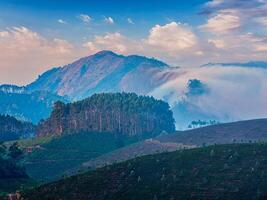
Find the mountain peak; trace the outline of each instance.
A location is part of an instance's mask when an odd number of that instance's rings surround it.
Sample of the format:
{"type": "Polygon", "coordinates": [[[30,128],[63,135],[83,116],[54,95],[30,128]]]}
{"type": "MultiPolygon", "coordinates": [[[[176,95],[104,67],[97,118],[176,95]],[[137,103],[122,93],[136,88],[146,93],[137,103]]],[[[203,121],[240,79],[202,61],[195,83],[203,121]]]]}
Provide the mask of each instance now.
{"type": "Polygon", "coordinates": [[[108,55],[113,56],[121,56],[117,54],[112,51],[108,50],[103,50],[101,51],[100,51],[94,54],[93,56],[104,56],[108,55]]]}

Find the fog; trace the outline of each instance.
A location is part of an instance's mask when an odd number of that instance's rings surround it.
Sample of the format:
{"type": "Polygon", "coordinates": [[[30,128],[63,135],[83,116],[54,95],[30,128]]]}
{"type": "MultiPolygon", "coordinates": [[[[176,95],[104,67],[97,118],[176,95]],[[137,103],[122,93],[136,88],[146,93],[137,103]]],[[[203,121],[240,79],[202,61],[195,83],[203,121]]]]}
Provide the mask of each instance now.
{"type": "Polygon", "coordinates": [[[181,69],[177,70],[177,76],[153,91],[151,94],[155,97],[168,101],[173,109],[175,118],[176,118],[177,127],[182,128],[187,124],[188,125],[191,121],[189,120],[196,120],[215,119],[221,122],[224,122],[267,117],[267,70],[258,68],[248,68],[233,66],[229,66],[225,67],[217,65],[217,66],[202,67],[187,69],[181,69]],[[201,95],[195,96],[187,96],[186,93],[188,89],[187,84],[189,79],[197,79],[207,86],[208,91],[201,95]],[[188,116],[181,116],[182,114],[177,111],[178,102],[185,101],[190,104],[191,114],[195,112],[196,114],[192,117],[188,119],[188,116]],[[201,119],[204,115],[206,119],[201,119]],[[179,119],[181,122],[179,125],[179,119]]]}

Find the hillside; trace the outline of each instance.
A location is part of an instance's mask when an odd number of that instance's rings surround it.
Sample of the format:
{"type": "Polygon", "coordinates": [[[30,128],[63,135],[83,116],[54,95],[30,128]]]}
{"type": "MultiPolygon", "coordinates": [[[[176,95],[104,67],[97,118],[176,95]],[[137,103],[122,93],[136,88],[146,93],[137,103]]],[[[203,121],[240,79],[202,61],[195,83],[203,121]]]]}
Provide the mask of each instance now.
{"type": "Polygon", "coordinates": [[[146,94],[159,85],[167,80],[172,74],[165,70],[169,68],[167,64],[157,60],[135,55],[129,56],[118,55],[110,51],[102,51],[90,56],[82,58],[72,63],[62,67],[52,69],[39,76],[37,80],[27,86],[30,91],[43,90],[52,92],[62,96],[66,95],[73,99],[77,100],[85,98],[95,93],[110,92],[134,92],[140,94],[146,94]]]}
{"type": "Polygon", "coordinates": [[[72,174],[77,172],[82,164],[87,161],[122,147],[138,141],[138,138],[132,136],[131,138],[122,136],[118,137],[116,135],[108,133],[85,132],[81,132],[81,133],[69,135],[65,135],[60,137],[48,137],[44,138],[42,137],[23,141],[19,143],[22,147],[26,148],[32,148],[34,152],[29,152],[25,154],[24,158],[21,160],[21,164],[25,166],[27,174],[31,177],[39,181],[49,181],[61,178],[64,176],[72,174]]]}
{"type": "Polygon", "coordinates": [[[35,133],[35,127],[32,123],[20,121],[13,117],[6,115],[0,115],[0,142],[3,141],[16,140],[20,138],[25,138],[33,136],[35,133]]]}
{"type": "Polygon", "coordinates": [[[257,119],[253,120],[240,121],[229,123],[219,124],[191,130],[185,131],[179,131],[174,134],[161,136],[157,139],[162,142],[166,142],[171,141],[177,143],[181,143],[187,145],[199,145],[197,146],[205,145],[220,144],[224,144],[236,142],[240,142],[263,141],[267,141],[267,119],[257,119]]]}
{"type": "Polygon", "coordinates": [[[18,146],[14,145],[10,147],[9,148],[1,143],[0,144],[0,199],[5,193],[12,192],[16,191],[16,190],[24,188],[25,186],[29,186],[33,184],[33,181],[29,179],[29,178],[25,171],[22,167],[18,165],[17,160],[17,159],[21,154],[17,148],[16,147],[18,146]]]}
{"type": "Polygon", "coordinates": [[[4,159],[0,157],[0,198],[1,200],[1,195],[5,193],[12,192],[16,191],[17,189],[21,189],[24,187],[29,185],[33,183],[33,181],[29,179],[29,178],[23,169],[14,164],[12,161],[4,159]]]}
{"type": "Polygon", "coordinates": [[[156,139],[154,139],[150,138],[143,141],[138,142],[118,149],[108,153],[102,155],[92,159],[82,164],[80,169],[83,170],[90,168],[88,169],[94,169],[108,165],[121,162],[138,157],[146,155],[150,155],[159,153],[168,152],[172,152],[177,150],[193,148],[197,147],[194,145],[185,145],[177,143],[169,142],[161,142],[156,139]]]}
{"type": "Polygon", "coordinates": [[[47,120],[42,122],[38,125],[37,132],[39,136],[50,135],[61,135],[67,133],[76,133],[82,131],[105,132],[114,133],[122,135],[135,136],[149,135],[152,136],[159,135],[162,131],[171,132],[175,131],[174,120],[169,105],[162,101],[154,99],[153,97],[139,96],[133,93],[104,93],[102,94],[96,94],[84,100],[73,103],[65,104],[61,102],[57,102],[51,115],[47,120]]]}
{"type": "Polygon", "coordinates": [[[137,158],[126,162],[99,169],[95,171],[75,176],[53,183],[41,186],[35,189],[24,192],[23,195],[24,199],[36,200],[42,197],[42,199],[63,199],[61,200],[74,199],[80,200],[89,199],[107,200],[132,199],[161,199],[165,200],[174,199],[263,199],[267,197],[266,189],[267,185],[267,144],[233,144],[231,145],[223,145],[172,152],[137,158]]]}
{"type": "Polygon", "coordinates": [[[59,96],[45,91],[41,91],[29,92],[23,87],[22,88],[14,86],[7,86],[2,85],[0,88],[0,114],[8,115],[16,117],[16,118],[24,121],[28,121],[32,122],[36,124],[42,119],[47,118],[51,113],[54,102],[59,100],[64,102],[68,101],[64,98],[59,96]]]}
{"type": "Polygon", "coordinates": [[[252,120],[221,124],[204,127],[186,131],[179,131],[175,133],[166,135],[161,135],[152,139],[138,142],[136,144],[119,149],[110,153],[105,154],[95,159],[90,160],[84,163],[83,166],[86,167],[96,168],[109,164],[120,162],[140,156],[153,154],[163,152],[168,152],[177,150],[183,148],[193,148],[203,146],[218,144],[244,143],[264,141],[267,141],[267,119],[260,119],[256,120],[252,120]]]}

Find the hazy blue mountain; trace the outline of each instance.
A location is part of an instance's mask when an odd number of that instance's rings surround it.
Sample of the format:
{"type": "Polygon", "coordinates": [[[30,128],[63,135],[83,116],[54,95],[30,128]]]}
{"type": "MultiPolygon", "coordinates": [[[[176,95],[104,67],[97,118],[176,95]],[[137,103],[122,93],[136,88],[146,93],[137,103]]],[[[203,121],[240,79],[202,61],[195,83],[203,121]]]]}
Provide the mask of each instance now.
{"type": "Polygon", "coordinates": [[[2,86],[0,90],[0,114],[3,114],[13,116],[23,121],[29,121],[38,124],[39,120],[47,118],[49,116],[55,102],[59,100],[65,102],[67,102],[66,98],[64,98],[52,93],[44,91],[36,91],[31,93],[23,89],[19,88],[15,86],[9,87],[4,87],[2,86]]]}
{"type": "Polygon", "coordinates": [[[209,63],[202,66],[205,67],[218,66],[231,67],[238,67],[255,68],[262,68],[267,69],[267,61],[248,61],[250,62],[242,63],[209,63]]]}
{"type": "Polygon", "coordinates": [[[19,86],[7,84],[2,84],[4,85],[0,85],[0,91],[6,93],[17,93],[21,94],[22,93],[26,93],[27,91],[25,86],[19,86]]]}
{"type": "Polygon", "coordinates": [[[35,127],[32,123],[20,121],[15,118],[10,116],[0,115],[0,142],[2,141],[6,141],[15,140],[23,138],[33,137],[35,133],[35,127]]]}
{"type": "Polygon", "coordinates": [[[62,67],[52,69],[39,76],[37,80],[27,86],[27,89],[31,91],[43,90],[52,92],[62,96],[68,96],[74,99],[82,99],[95,93],[106,92],[134,92],[140,94],[146,94],[159,85],[167,81],[172,74],[166,69],[170,69],[168,65],[160,61],[153,59],[135,55],[128,56],[118,55],[110,51],[102,51],[93,55],[82,58],[72,63],[62,67]]]}

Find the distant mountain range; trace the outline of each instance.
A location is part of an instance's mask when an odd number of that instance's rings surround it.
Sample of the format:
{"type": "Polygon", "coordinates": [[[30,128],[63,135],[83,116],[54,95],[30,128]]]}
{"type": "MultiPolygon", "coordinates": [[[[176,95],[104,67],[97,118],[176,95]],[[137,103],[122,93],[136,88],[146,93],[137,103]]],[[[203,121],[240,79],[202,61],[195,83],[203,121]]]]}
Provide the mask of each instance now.
{"type": "Polygon", "coordinates": [[[0,142],[12,140],[17,140],[22,138],[33,137],[35,133],[35,126],[32,124],[28,122],[24,122],[20,121],[15,118],[10,116],[0,115],[0,142]]]}
{"type": "Polygon", "coordinates": [[[45,91],[39,91],[29,92],[24,89],[19,89],[15,86],[14,86],[3,89],[4,88],[0,89],[0,114],[10,115],[15,117],[20,120],[32,122],[36,124],[42,119],[48,118],[53,108],[54,102],[59,100],[64,102],[68,102],[67,98],[62,97],[58,95],[45,91]]]}
{"type": "Polygon", "coordinates": [[[21,87],[19,86],[14,85],[2,84],[4,85],[0,85],[0,92],[9,93],[16,93],[18,94],[27,93],[27,91],[26,87],[22,86],[21,87]]]}
{"type": "Polygon", "coordinates": [[[242,63],[209,63],[201,66],[204,67],[218,66],[231,67],[239,67],[256,68],[262,68],[266,69],[267,67],[267,62],[265,61],[248,61],[250,62],[242,63]]]}

